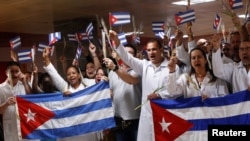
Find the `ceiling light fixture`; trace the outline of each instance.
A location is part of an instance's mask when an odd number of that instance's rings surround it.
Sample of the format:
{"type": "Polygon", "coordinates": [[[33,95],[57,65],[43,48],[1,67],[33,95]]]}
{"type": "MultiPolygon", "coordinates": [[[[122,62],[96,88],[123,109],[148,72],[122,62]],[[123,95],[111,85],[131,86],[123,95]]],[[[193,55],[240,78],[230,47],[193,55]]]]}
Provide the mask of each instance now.
{"type": "MultiPolygon", "coordinates": [[[[216,0],[192,0],[190,3],[190,5],[195,5],[196,4],[203,3],[212,2],[216,0]]],[[[187,1],[185,0],[179,0],[181,1],[173,2],[172,3],[172,4],[179,5],[187,5],[187,1]]]]}

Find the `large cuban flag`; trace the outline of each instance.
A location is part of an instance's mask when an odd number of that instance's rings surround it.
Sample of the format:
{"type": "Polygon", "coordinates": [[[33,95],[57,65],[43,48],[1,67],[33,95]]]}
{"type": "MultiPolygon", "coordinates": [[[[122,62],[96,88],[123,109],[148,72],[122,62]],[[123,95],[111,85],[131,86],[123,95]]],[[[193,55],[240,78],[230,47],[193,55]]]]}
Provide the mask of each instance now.
{"type": "Polygon", "coordinates": [[[248,90],[228,95],[224,97],[213,98],[209,98],[202,101],[201,97],[184,98],[180,98],[175,100],[155,100],[151,101],[151,107],[153,112],[153,116],[155,133],[155,140],[160,141],[198,141],[208,141],[208,125],[250,125],[250,93],[248,90]]]}
{"type": "Polygon", "coordinates": [[[17,103],[17,112],[19,116],[21,131],[22,138],[27,139],[42,139],[61,138],[80,135],[103,130],[106,129],[111,128],[115,126],[114,115],[110,94],[109,86],[107,82],[102,81],[102,82],[75,93],[73,93],[69,96],[65,97],[62,93],[46,94],[25,95],[21,95],[16,97],[17,103]]]}
{"type": "Polygon", "coordinates": [[[195,12],[192,8],[191,10],[188,10],[184,12],[179,12],[176,14],[175,15],[175,20],[177,25],[180,25],[188,22],[195,21],[196,17],[195,16],[195,12]]]}

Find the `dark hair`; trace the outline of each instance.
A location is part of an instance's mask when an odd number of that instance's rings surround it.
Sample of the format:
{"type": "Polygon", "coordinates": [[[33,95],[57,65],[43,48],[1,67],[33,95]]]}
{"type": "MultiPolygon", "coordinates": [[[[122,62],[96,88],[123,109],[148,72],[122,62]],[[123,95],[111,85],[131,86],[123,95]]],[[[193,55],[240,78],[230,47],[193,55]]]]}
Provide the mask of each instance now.
{"type": "MultiPolygon", "coordinates": [[[[208,62],[205,51],[202,49],[198,47],[195,47],[197,48],[193,48],[190,52],[189,54],[190,60],[190,65],[191,63],[191,55],[193,51],[198,50],[202,53],[203,57],[207,60],[207,62],[205,66],[205,69],[210,72],[211,76],[212,74],[212,79],[208,82],[215,82],[217,78],[216,77],[213,73],[213,72],[210,68],[208,62]]],[[[195,71],[192,65],[191,66],[191,70],[189,74],[191,76],[193,74],[195,74],[195,71]]]]}
{"type": "Polygon", "coordinates": [[[96,74],[99,70],[103,70],[104,75],[107,76],[108,76],[108,74],[107,69],[106,69],[102,67],[98,67],[96,70],[96,74]]]}
{"type": "Polygon", "coordinates": [[[50,79],[50,75],[46,72],[47,73],[43,73],[39,76],[38,81],[38,85],[39,85],[43,82],[46,77],[49,77],[50,79]]]}
{"type": "Polygon", "coordinates": [[[16,66],[20,68],[20,64],[17,62],[13,61],[9,61],[7,64],[6,69],[10,68],[12,66],[16,66]]]}
{"type": "Polygon", "coordinates": [[[156,38],[152,38],[154,39],[151,39],[147,42],[150,43],[156,42],[159,48],[162,48],[163,46],[160,40],[156,38]]]}
{"type": "Polygon", "coordinates": [[[124,47],[129,47],[133,49],[134,51],[134,55],[132,56],[136,56],[137,52],[137,49],[134,45],[130,44],[125,44],[124,47]]]}
{"type": "Polygon", "coordinates": [[[66,70],[65,70],[67,74],[67,71],[69,68],[73,68],[78,72],[76,73],[80,73],[80,71],[78,67],[73,65],[69,65],[66,69],[66,70]]]}

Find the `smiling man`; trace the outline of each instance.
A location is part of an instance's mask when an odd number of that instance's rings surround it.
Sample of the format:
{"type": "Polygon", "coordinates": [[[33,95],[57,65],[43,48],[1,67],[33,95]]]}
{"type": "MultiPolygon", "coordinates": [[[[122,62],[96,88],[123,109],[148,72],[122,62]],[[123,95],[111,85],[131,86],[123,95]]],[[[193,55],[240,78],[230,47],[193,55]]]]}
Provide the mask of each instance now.
{"type": "MultiPolygon", "coordinates": [[[[134,70],[137,74],[141,76],[142,80],[142,101],[143,105],[141,107],[141,112],[139,124],[138,134],[137,141],[153,141],[155,140],[154,136],[152,115],[152,111],[148,100],[158,98],[170,98],[167,93],[166,89],[163,86],[165,85],[165,81],[169,74],[170,73],[168,67],[169,63],[167,59],[163,57],[163,47],[160,41],[156,39],[153,39],[148,42],[146,48],[149,60],[141,60],[134,57],[125,50],[123,46],[120,42],[115,31],[110,31],[110,39],[114,41],[116,50],[122,60],[134,70]]],[[[170,97],[173,98],[175,97],[170,97]]]]}

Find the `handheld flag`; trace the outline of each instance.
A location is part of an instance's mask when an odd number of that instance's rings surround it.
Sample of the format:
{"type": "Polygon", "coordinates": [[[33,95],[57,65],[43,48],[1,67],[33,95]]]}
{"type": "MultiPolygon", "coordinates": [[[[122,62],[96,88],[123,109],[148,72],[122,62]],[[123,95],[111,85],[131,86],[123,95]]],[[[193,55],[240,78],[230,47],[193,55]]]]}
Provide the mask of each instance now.
{"type": "Polygon", "coordinates": [[[103,81],[98,83],[83,90],[73,93],[68,97],[64,97],[62,93],[58,93],[30,95],[20,95],[16,96],[18,114],[20,122],[20,126],[21,134],[23,139],[31,139],[54,138],[62,138],[84,134],[85,134],[111,128],[115,126],[114,116],[114,112],[112,106],[112,101],[110,96],[109,85],[107,82],[103,81]]]}
{"type": "Polygon", "coordinates": [[[33,54],[32,56],[32,50],[30,49],[26,50],[28,49],[20,51],[17,53],[17,55],[19,59],[18,59],[20,63],[25,63],[32,62],[32,58],[33,54]]]}
{"type": "Polygon", "coordinates": [[[219,31],[221,24],[222,19],[221,18],[217,13],[213,24],[213,28],[218,31],[219,31]]]}
{"type": "Polygon", "coordinates": [[[93,35],[89,35],[88,37],[87,33],[76,33],[74,34],[67,34],[69,42],[70,41],[79,41],[77,40],[81,41],[82,39],[82,41],[90,39],[93,39],[93,35]]]}
{"type": "Polygon", "coordinates": [[[138,44],[140,44],[141,40],[140,42],[140,37],[136,34],[135,33],[132,35],[132,39],[133,43],[138,44]]]}
{"type": "Polygon", "coordinates": [[[80,59],[82,51],[82,49],[81,45],[78,44],[78,46],[76,52],[75,59],[78,60],[80,59]]]}
{"type": "MultiPolygon", "coordinates": [[[[250,92],[247,90],[220,97],[212,98],[208,98],[203,101],[201,97],[180,98],[173,100],[152,100],[152,102],[163,108],[169,112],[185,120],[188,122],[193,124],[193,127],[179,136],[176,140],[197,141],[207,141],[209,135],[208,128],[211,125],[250,125],[250,119],[249,121],[250,113],[250,108],[249,110],[250,102],[250,92]]],[[[168,116],[164,117],[166,123],[172,122],[169,126],[169,137],[173,133],[181,128],[186,127],[178,124],[175,117],[171,118],[168,116]],[[176,126],[175,131],[171,130],[171,126],[176,126]]],[[[161,131],[161,128],[156,128],[159,126],[159,122],[163,119],[158,117],[153,117],[154,121],[154,129],[158,132],[160,136],[166,136],[166,132],[161,131]],[[158,123],[154,120],[157,119],[158,123]]],[[[158,112],[160,111],[155,111],[153,106],[152,110],[153,114],[163,114],[158,112]]],[[[154,115],[152,116],[158,116],[154,115]]]]}
{"type": "Polygon", "coordinates": [[[87,26],[86,30],[87,36],[89,36],[93,34],[93,30],[94,28],[92,22],[87,26]]]}
{"type": "Polygon", "coordinates": [[[123,45],[127,44],[127,41],[126,36],[124,32],[122,32],[118,34],[118,37],[120,41],[123,45]]]}
{"type": "Polygon", "coordinates": [[[47,45],[49,44],[45,43],[39,43],[38,46],[38,50],[36,51],[40,52],[44,52],[42,51],[47,47],[51,47],[47,45]]]}
{"type": "Polygon", "coordinates": [[[152,28],[153,32],[157,33],[160,32],[164,32],[165,24],[165,22],[164,21],[161,21],[157,22],[152,22],[152,28]]]}
{"type": "Polygon", "coordinates": [[[179,12],[176,14],[175,15],[175,20],[177,25],[180,25],[188,22],[195,21],[196,17],[195,16],[195,11],[193,10],[188,10],[184,12],[179,12]]]}
{"type": "Polygon", "coordinates": [[[10,45],[11,49],[15,49],[21,46],[21,40],[20,36],[15,36],[17,37],[12,38],[9,43],[10,43],[10,45]]]}
{"type": "Polygon", "coordinates": [[[59,40],[61,39],[61,32],[56,32],[54,33],[50,33],[49,36],[49,46],[53,45],[54,44],[59,40]]]}
{"type": "Polygon", "coordinates": [[[164,39],[164,37],[165,33],[163,32],[157,32],[159,33],[155,33],[155,36],[159,38],[164,39]]]}
{"type": "Polygon", "coordinates": [[[231,8],[232,9],[236,9],[243,8],[243,1],[241,0],[229,0],[229,4],[231,8]]]}
{"type": "Polygon", "coordinates": [[[109,20],[110,26],[114,26],[126,24],[130,23],[131,19],[130,21],[130,13],[128,12],[110,12],[109,15],[109,20]]]}

